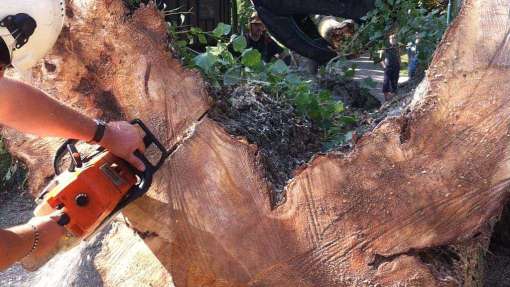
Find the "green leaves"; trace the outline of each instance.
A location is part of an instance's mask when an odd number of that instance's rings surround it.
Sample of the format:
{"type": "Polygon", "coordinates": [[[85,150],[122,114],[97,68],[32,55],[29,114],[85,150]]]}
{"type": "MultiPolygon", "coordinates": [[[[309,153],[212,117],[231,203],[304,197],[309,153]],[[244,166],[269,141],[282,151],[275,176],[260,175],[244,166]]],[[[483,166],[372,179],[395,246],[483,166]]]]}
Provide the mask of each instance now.
{"type": "Polygon", "coordinates": [[[300,84],[289,86],[289,91],[285,94],[293,100],[298,111],[306,115],[316,123],[320,127],[329,133],[329,132],[342,127],[347,124],[348,125],[355,123],[355,119],[351,117],[345,117],[343,114],[345,110],[343,102],[334,99],[334,98],[330,90],[320,90],[316,91],[312,86],[310,82],[301,80],[300,84]]]}
{"type": "Polygon", "coordinates": [[[239,84],[242,80],[242,68],[239,66],[235,66],[230,68],[225,72],[225,73],[223,77],[223,82],[225,86],[230,86],[239,84]]]}
{"type": "Polygon", "coordinates": [[[277,61],[271,64],[268,69],[269,72],[275,74],[287,74],[289,70],[288,66],[281,60],[277,60],[277,61]]]}
{"type": "Polygon", "coordinates": [[[241,53],[245,50],[247,46],[247,42],[245,36],[243,35],[239,35],[233,39],[232,44],[235,51],[241,53]]]}
{"type": "Polygon", "coordinates": [[[232,28],[231,25],[228,25],[220,22],[217,26],[212,32],[212,35],[217,38],[221,38],[223,36],[229,35],[231,31],[232,28]]]}
{"type": "Polygon", "coordinates": [[[201,69],[206,73],[210,71],[213,66],[218,62],[218,57],[210,52],[200,54],[193,59],[193,63],[201,69]]]}
{"type": "Polygon", "coordinates": [[[431,59],[436,47],[442,36],[446,28],[446,10],[427,10],[424,1],[410,0],[375,0],[375,6],[376,8],[363,17],[364,24],[360,27],[359,32],[353,39],[353,41],[344,46],[343,53],[348,54],[355,52],[359,52],[368,51],[372,57],[377,55],[381,49],[385,48],[387,44],[387,36],[392,33],[396,32],[398,36],[398,40],[400,45],[404,46],[408,43],[416,40],[416,33],[420,33],[421,43],[420,41],[419,54],[421,68],[426,69],[431,59]]]}
{"type": "Polygon", "coordinates": [[[343,102],[339,101],[333,105],[334,107],[334,112],[337,113],[341,113],[345,111],[345,108],[343,102]]]}
{"type": "Polygon", "coordinates": [[[242,56],[241,63],[246,66],[252,68],[254,68],[258,66],[262,63],[262,56],[259,51],[251,48],[246,50],[242,53],[242,56]]]}
{"type": "Polygon", "coordinates": [[[369,40],[370,38],[371,41],[376,40],[382,37],[385,34],[381,31],[376,31],[370,36],[369,40]]]}
{"type": "Polygon", "coordinates": [[[340,119],[343,123],[348,124],[355,124],[357,121],[355,117],[349,116],[341,116],[340,119]]]}
{"type": "Polygon", "coordinates": [[[355,69],[351,68],[348,68],[344,70],[344,76],[348,78],[353,78],[355,74],[355,69]]]}
{"type": "Polygon", "coordinates": [[[200,33],[199,35],[198,33],[198,38],[200,43],[204,45],[207,44],[207,40],[204,34],[200,33]]]}
{"type": "MultiPolygon", "coordinates": [[[[352,124],[355,119],[344,116],[345,108],[343,103],[335,99],[330,91],[318,89],[311,81],[305,80],[297,73],[291,71],[284,61],[279,59],[269,63],[265,63],[260,52],[252,48],[247,48],[247,41],[244,35],[230,35],[231,26],[221,23],[211,32],[204,32],[197,28],[190,28],[193,37],[203,44],[207,42],[206,36],[216,39],[216,44],[212,46],[207,46],[204,52],[192,57],[190,61],[194,67],[198,68],[213,87],[232,86],[247,83],[260,85],[268,94],[286,97],[293,104],[297,111],[308,117],[319,127],[327,131],[339,130],[346,125],[352,124]]],[[[336,66],[343,77],[353,77],[356,67],[348,65],[345,61],[336,66]]],[[[189,42],[178,42],[176,46],[181,47],[189,42]]]]}

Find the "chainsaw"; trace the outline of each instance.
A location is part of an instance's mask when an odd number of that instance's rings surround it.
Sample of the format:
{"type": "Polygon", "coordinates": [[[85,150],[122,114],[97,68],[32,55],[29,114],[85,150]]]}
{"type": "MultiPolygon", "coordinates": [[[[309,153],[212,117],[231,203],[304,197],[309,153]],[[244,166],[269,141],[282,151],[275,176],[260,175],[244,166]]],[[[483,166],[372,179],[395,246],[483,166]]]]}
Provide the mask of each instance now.
{"type": "Polygon", "coordinates": [[[34,212],[35,216],[44,216],[59,210],[63,213],[58,223],[66,228],[69,234],[76,239],[86,240],[99,231],[126,206],[142,196],[149,190],[155,173],[159,170],[166,160],[176,148],[177,144],[170,150],[166,149],[145,125],[142,121],[136,119],[130,123],[140,127],[145,132],[144,143],[146,147],[155,146],[158,151],[158,159],[154,164],[142,153],[136,150],[135,155],[144,163],[146,168],[144,172],[140,172],[125,161],[115,156],[110,152],[101,147],[96,148],[88,156],[84,156],[78,151],[77,146],[78,141],[73,139],[66,141],[56,152],[54,160],[55,177],[42,191],[36,200],[37,206],[34,212]],[[69,154],[70,162],[68,169],[62,171],[62,162],[69,154]]]}

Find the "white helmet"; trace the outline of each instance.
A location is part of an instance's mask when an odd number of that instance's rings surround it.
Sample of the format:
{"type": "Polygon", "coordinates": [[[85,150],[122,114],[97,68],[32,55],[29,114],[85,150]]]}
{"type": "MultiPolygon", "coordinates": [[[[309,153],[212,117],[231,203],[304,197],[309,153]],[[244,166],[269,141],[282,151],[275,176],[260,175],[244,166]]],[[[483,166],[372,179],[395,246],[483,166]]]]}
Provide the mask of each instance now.
{"type": "Polygon", "coordinates": [[[11,64],[16,68],[22,70],[26,70],[32,67],[42,58],[48,53],[55,43],[62,29],[65,15],[65,0],[0,0],[0,65],[7,65],[11,64]]]}

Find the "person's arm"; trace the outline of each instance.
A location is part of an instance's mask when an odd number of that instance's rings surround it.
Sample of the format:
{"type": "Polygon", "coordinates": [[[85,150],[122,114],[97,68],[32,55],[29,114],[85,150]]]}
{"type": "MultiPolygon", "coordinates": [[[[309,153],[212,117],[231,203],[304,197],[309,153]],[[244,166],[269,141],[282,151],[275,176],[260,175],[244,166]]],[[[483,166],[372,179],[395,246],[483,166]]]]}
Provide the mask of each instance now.
{"type": "MultiPolygon", "coordinates": [[[[96,125],[93,120],[56,101],[41,91],[21,82],[4,78],[0,70],[0,124],[40,136],[52,136],[66,138],[72,138],[87,141],[92,139],[96,131],[96,125]]],[[[27,224],[4,230],[0,228],[0,270],[4,269],[22,259],[34,262],[43,261],[46,257],[51,256],[58,247],[59,241],[64,233],[65,229],[57,224],[55,216],[35,217],[27,224]],[[39,235],[38,242],[34,249],[35,236],[34,225],[39,235]]],[[[126,160],[138,169],[144,170],[144,164],[133,154],[137,150],[143,152],[145,148],[143,141],[143,133],[137,128],[127,122],[112,122],[107,125],[104,136],[99,144],[106,148],[116,155],[126,160]]]]}
{"type": "Polygon", "coordinates": [[[37,261],[47,257],[52,254],[58,248],[59,240],[65,234],[65,229],[56,223],[59,217],[58,213],[47,217],[34,217],[29,223],[11,228],[7,229],[0,229],[0,272],[13,264],[23,259],[28,260],[37,261]],[[35,230],[38,234],[37,236],[35,230]]]}
{"type": "Polygon", "coordinates": [[[11,229],[5,230],[0,229],[0,271],[4,270],[27,255],[30,251],[32,247],[34,238],[34,233],[31,227],[27,225],[23,225],[11,229]]]}
{"type": "Polygon", "coordinates": [[[386,69],[386,55],[385,50],[382,50],[380,53],[381,62],[380,62],[383,69],[386,69]]]}
{"type": "MultiPolygon", "coordinates": [[[[96,126],[94,120],[62,104],[50,97],[40,90],[18,81],[1,77],[0,82],[0,124],[14,128],[23,132],[34,134],[40,136],[51,136],[89,141],[94,137],[96,126]]],[[[133,154],[137,149],[144,152],[143,135],[139,129],[126,122],[110,122],[107,127],[103,139],[100,144],[116,155],[126,160],[138,169],[143,170],[145,165],[133,154]]]]}
{"type": "Polygon", "coordinates": [[[91,119],[61,104],[41,91],[35,88],[18,81],[4,78],[0,80],[0,123],[24,132],[34,134],[40,136],[51,136],[77,139],[86,141],[91,140],[94,135],[96,127],[95,122],[91,119]]]}

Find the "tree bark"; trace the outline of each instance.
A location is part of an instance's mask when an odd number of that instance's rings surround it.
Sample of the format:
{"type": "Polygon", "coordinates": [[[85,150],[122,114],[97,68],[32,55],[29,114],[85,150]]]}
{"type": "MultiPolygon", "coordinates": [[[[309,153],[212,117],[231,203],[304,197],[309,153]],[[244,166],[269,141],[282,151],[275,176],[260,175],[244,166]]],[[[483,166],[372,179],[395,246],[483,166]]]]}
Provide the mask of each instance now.
{"type": "MultiPolygon", "coordinates": [[[[142,118],[167,146],[187,138],[159,173],[149,194],[128,207],[118,219],[96,239],[56,258],[34,276],[34,286],[56,286],[98,284],[107,286],[307,286],[476,286],[481,282],[480,259],[488,243],[492,223],[496,220],[506,201],[510,165],[508,159],[510,105],[507,94],[510,89],[509,2],[496,0],[466,0],[460,13],[445,35],[410,112],[400,117],[386,119],[372,132],[361,138],[351,152],[320,155],[298,170],[286,188],[287,202],[272,211],[270,207],[270,189],[259,161],[257,147],[230,135],[206,115],[210,103],[199,75],[184,68],[169,55],[165,24],[153,6],[143,7],[129,17],[121,0],[73,0],[68,3],[68,24],[53,53],[30,74],[31,83],[49,92],[55,97],[92,116],[114,119],[142,118]]],[[[59,140],[37,139],[8,130],[3,130],[11,151],[26,162],[30,170],[30,187],[36,193],[51,175],[50,161],[59,140]]]]}

